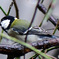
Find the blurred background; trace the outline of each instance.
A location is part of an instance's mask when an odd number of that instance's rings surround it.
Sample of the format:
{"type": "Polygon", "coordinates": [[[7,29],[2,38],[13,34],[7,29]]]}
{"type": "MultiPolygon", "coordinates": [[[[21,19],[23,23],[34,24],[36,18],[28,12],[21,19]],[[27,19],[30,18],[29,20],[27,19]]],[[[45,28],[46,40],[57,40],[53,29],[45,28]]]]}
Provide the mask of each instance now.
{"type": "MultiPolygon", "coordinates": [[[[17,5],[19,9],[19,19],[28,20],[30,22],[32,18],[35,8],[36,5],[38,0],[16,0],[17,5]]],[[[44,16],[44,15],[41,11],[37,10],[37,11],[34,22],[32,26],[39,26],[40,22],[43,20],[44,16]]],[[[10,5],[12,1],[13,0],[0,0],[0,6],[7,12],[10,5]]],[[[59,20],[59,0],[56,0],[56,4],[54,9],[52,13],[53,16],[57,19],[58,18],[59,20]]],[[[48,21],[45,25],[42,25],[42,28],[47,29],[55,28],[53,24],[52,23],[48,21]]],[[[57,52],[59,52],[59,49],[54,49],[56,50],[53,50],[47,53],[49,53],[49,54],[54,56],[58,58],[58,54],[59,55],[57,52]]],[[[49,4],[50,4],[52,0],[44,0],[43,4],[48,10],[49,4]]],[[[11,15],[15,17],[16,15],[14,6],[13,6],[9,15],[11,15]]],[[[2,42],[0,43],[7,44],[11,44],[12,42],[10,40],[2,39],[2,42]]],[[[31,53],[27,53],[25,58],[28,59],[34,54],[32,51],[31,53]]],[[[7,58],[7,55],[4,55],[0,54],[0,58],[5,59],[7,58]]],[[[0,19],[4,17],[5,16],[1,10],[0,11],[0,19]]],[[[59,32],[57,29],[57,33],[56,31],[55,35],[59,36],[59,32]]],[[[52,34],[53,32],[53,30],[48,31],[52,34]]],[[[1,33],[1,29],[0,27],[0,31],[1,33]]],[[[21,59],[23,58],[22,56],[21,59]]],[[[6,34],[6,33],[5,32],[5,34],[6,34]]],[[[37,59],[38,59],[38,58],[37,57],[37,59]]]]}

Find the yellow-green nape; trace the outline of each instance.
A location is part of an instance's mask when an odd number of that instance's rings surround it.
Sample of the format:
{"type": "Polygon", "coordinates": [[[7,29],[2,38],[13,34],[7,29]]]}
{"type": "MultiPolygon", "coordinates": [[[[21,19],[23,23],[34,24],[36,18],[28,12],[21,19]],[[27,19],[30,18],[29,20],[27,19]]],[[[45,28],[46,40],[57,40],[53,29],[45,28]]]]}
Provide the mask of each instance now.
{"type": "Polygon", "coordinates": [[[22,28],[28,28],[30,23],[28,21],[19,19],[15,19],[11,25],[11,27],[22,28]]]}
{"type": "Polygon", "coordinates": [[[12,28],[16,23],[18,19],[19,20],[20,19],[15,18],[11,25],[12,28]]]}

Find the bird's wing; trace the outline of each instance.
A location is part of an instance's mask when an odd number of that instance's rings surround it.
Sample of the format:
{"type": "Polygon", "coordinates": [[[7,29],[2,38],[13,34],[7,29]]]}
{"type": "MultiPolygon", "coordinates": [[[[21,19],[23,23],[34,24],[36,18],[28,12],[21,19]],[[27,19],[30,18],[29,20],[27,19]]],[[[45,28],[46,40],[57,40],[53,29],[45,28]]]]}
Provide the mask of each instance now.
{"type": "Polygon", "coordinates": [[[26,35],[28,32],[28,35],[52,35],[44,29],[43,29],[40,27],[32,27],[30,28],[25,30],[23,29],[13,28],[13,32],[14,31],[21,35],[26,35]]]}
{"type": "Polygon", "coordinates": [[[20,29],[16,28],[12,28],[13,31],[20,35],[23,35],[24,32],[20,29]]]}
{"type": "Polygon", "coordinates": [[[14,28],[12,28],[13,31],[19,35],[36,35],[43,38],[44,37],[48,37],[55,38],[55,36],[51,35],[48,31],[44,31],[46,30],[41,28],[41,27],[32,27],[24,31],[20,29],[14,28]]]}
{"type": "Polygon", "coordinates": [[[31,30],[30,29],[28,34],[40,35],[51,35],[49,32],[44,29],[40,27],[32,27],[31,30]]]}
{"type": "Polygon", "coordinates": [[[30,29],[28,33],[28,35],[36,35],[41,38],[45,38],[43,37],[48,38],[55,38],[57,37],[51,34],[49,33],[51,32],[49,32],[44,29],[40,27],[32,27],[31,29],[29,28],[30,29]]]}

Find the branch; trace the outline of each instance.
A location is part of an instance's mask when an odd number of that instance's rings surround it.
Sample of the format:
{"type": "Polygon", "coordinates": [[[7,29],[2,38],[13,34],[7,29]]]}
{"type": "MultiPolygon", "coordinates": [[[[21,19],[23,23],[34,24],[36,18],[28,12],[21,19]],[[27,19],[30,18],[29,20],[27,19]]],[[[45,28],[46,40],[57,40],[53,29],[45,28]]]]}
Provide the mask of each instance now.
{"type": "MultiPolygon", "coordinates": [[[[38,0],[37,5],[36,5],[34,13],[29,26],[28,29],[32,26],[34,19],[36,15],[37,9],[38,3],[39,5],[40,0],[38,0]]],[[[27,40],[27,36],[26,34],[25,41],[26,43],[27,40]]],[[[28,35],[29,30],[27,33],[28,35]]]]}
{"type": "Polygon", "coordinates": [[[11,55],[15,57],[21,56],[24,55],[23,50],[23,46],[22,45],[16,46],[3,44],[0,44],[0,53],[3,54],[11,55]]]}
{"type": "Polygon", "coordinates": [[[38,3],[39,5],[40,0],[38,0],[37,5],[36,5],[34,13],[31,21],[30,24],[29,28],[30,28],[33,22],[36,15],[37,9],[38,3]]]}
{"type": "Polygon", "coordinates": [[[15,0],[13,0],[13,1],[15,8],[16,14],[16,16],[19,20],[19,12],[17,4],[15,0]]]}
{"type": "Polygon", "coordinates": [[[45,16],[44,17],[44,18],[40,24],[39,26],[44,25],[46,23],[50,16],[51,15],[56,3],[56,0],[52,0],[52,4],[50,4],[51,6],[48,10],[45,16]]]}
{"type": "MultiPolygon", "coordinates": [[[[39,5],[40,0],[38,0],[37,5],[36,5],[34,13],[29,26],[28,29],[32,26],[34,19],[36,15],[37,9],[38,3],[39,5]]],[[[27,41],[27,37],[28,35],[26,35],[25,40],[26,43],[27,41]]],[[[28,30],[27,34],[30,32],[28,30]]],[[[25,51],[25,46],[24,48],[24,53],[25,51]]],[[[25,55],[24,54],[24,59],[25,59],[25,55]]],[[[42,0],[42,2],[43,2],[43,1],[42,0]]]]}
{"type": "Polygon", "coordinates": [[[1,11],[5,14],[3,15],[8,15],[6,13],[0,5],[0,7],[1,11]]]}
{"type": "Polygon", "coordinates": [[[8,16],[13,5],[13,2],[11,2],[11,3],[8,10],[7,15],[8,16]]]}
{"type": "MultiPolygon", "coordinates": [[[[47,12],[47,10],[44,6],[44,4],[43,6],[40,2],[38,6],[37,6],[40,11],[44,14],[48,13],[47,12]]],[[[54,18],[54,16],[52,14],[48,20],[51,22],[52,22],[52,23],[55,27],[58,21],[58,19],[54,18]]],[[[58,27],[58,29],[59,29],[59,28],[58,27]]]]}
{"type": "MultiPolygon", "coordinates": [[[[25,48],[25,53],[24,50],[24,46],[19,44],[20,45],[12,45],[0,44],[0,53],[5,54],[11,55],[15,57],[21,56],[27,53],[32,51],[32,50],[26,47],[25,48]]],[[[29,45],[31,45],[36,48],[39,49],[45,49],[55,46],[59,46],[59,39],[50,39],[52,40],[47,40],[34,42],[29,45]]],[[[59,48],[59,47],[54,47],[56,48],[52,48],[54,49],[59,48]]],[[[51,48],[51,50],[52,50],[52,49],[51,48]]]]}
{"type": "MultiPolygon", "coordinates": [[[[46,54],[43,53],[39,50],[27,43],[21,41],[13,37],[8,36],[1,33],[0,36],[2,36],[13,41],[18,43],[26,47],[28,47],[26,48],[33,51],[38,54],[39,54],[44,57],[50,59],[51,59],[51,57],[46,55],[46,54]]],[[[22,52],[24,53],[23,50],[22,52]]],[[[26,51],[26,50],[25,49],[25,51],[26,51]]],[[[28,51],[29,50],[27,50],[27,51],[28,51]]],[[[19,52],[18,51],[18,53],[19,53],[19,52]]],[[[13,54],[14,54],[14,53],[13,52],[13,54]]],[[[17,53],[16,52],[16,54],[17,54],[17,53]]]]}

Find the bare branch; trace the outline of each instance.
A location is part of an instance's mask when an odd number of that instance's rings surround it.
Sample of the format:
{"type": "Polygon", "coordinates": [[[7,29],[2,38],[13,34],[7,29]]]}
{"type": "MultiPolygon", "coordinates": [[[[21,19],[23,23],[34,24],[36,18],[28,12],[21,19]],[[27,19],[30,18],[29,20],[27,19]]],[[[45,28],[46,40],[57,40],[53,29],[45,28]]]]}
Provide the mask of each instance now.
{"type": "MultiPolygon", "coordinates": [[[[47,9],[43,6],[45,5],[40,4],[37,6],[40,11],[44,14],[46,14],[47,13],[47,9]]],[[[51,21],[53,25],[56,26],[57,22],[59,22],[57,21],[59,20],[54,17],[53,16],[52,14],[49,19],[50,23],[51,21]]]]}
{"type": "MultiPolygon", "coordinates": [[[[24,50],[24,46],[20,45],[21,44],[17,45],[10,45],[0,44],[0,52],[1,54],[5,54],[9,55],[9,54],[15,57],[21,56],[27,53],[33,51],[29,49],[30,48],[25,47],[25,53],[24,50]]],[[[59,39],[53,39],[49,40],[39,41],[31,43],[31,45],[38,49],[43,49],[44,48],[45,49],[55,46],[59,46],[59,39]]],[[[54,49],[56,49],[55,47],[54,49]]],[[[58,48],[59,48],[59,47],[58,47],[58,48]]]]}
{"type": "Polygon", "coordinates": [[[11,3],[8,10],[7,14],[8,16],[13,5],[13,2],[11,2],[11,3]]]}
{"type": "Polygon", "coordinates": [[[16,14],[16,16],[19,20],[19,12],[17,4],[15,0],[13,0],[15,8],[16,14]]]}

